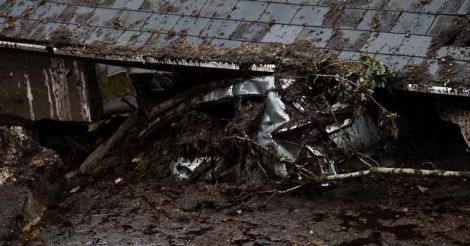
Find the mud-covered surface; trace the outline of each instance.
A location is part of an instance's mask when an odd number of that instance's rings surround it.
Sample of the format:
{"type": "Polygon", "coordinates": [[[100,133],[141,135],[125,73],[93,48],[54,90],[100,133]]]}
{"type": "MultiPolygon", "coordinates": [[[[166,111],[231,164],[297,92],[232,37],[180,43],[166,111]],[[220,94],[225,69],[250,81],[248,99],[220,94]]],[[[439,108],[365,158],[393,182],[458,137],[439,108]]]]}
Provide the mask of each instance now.
{"type": "Polygon", "coordinates": [[[152,178],[125,178],[117,185],[114,180],[123,176],[111,174],[102,180],[71,195],[56,209],[48,211],[42,222],[21,239],[26,243],[53,245],[212,245],[419,245],[463,245],[468,244],[470,215],[468,181],[461,179],[453,179],[434,181],[424,179],[380,177],[352,181],[327,188],[309,187],[283,194],[272,195],[273,187],[253,187],[200,183],[189,186],[152,178]]]}

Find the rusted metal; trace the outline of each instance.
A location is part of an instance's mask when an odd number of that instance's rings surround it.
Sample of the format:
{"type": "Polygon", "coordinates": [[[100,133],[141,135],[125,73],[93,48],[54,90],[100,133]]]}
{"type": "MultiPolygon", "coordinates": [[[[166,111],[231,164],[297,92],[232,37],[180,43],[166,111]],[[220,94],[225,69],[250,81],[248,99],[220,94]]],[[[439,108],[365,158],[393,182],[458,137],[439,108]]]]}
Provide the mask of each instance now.
{"type": "Polygon", "coordinates": [[[96,109],[91,98],[94,97],[90,94],[97,93],[89,87],[94,85],[89,80],[90,75],[85,62],[68,59],[50,57],[39,54],[22,53],[4,49],[0,51],[0,56],[2,59],[2,69],[0,69],[0,115],[13,115],[24,119],[33,120],[49,119],[65,121],[89,121],[93,120],[96,109]]]}

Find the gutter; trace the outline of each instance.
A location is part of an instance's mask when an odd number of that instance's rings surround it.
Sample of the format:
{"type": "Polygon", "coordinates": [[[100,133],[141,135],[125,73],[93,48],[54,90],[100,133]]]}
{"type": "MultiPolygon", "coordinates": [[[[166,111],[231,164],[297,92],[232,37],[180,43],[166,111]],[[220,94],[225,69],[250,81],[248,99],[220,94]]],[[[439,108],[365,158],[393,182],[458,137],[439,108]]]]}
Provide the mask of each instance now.
{"type": "MultiPolygon", "coordinates": [[[[16,42],[6,41],[0,41],[0,48],[4,48],[53,54],[54,55],[69,57],[89,59],[97,61],[110,62],[121,62],[134,63],[142,65],[169,66],[176,66],[194,68],[220,69],[227,70],[240,71],[241,67],[239,63],[235,63],[211,61],[200,61],[181,59],[159,59],[152,56],[136,55],[131,56],[117,55],[98,55],[81,53],[77,53],[50,46],[16,42]]],[[[277,67],[273,64],[253,64],[248,70],[252,72],[273,73],[277,67]]]]}

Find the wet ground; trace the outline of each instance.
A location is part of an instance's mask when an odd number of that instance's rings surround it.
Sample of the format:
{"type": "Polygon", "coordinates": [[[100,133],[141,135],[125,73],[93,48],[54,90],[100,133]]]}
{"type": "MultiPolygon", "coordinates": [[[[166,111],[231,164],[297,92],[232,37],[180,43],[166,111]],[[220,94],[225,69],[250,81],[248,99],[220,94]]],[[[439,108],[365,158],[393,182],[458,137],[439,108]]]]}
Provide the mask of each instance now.
{"type": "Polygon", "coordinates": [[[380,177],[360,179],[339,184],[335,187],[323,188],[307,187],[283,194],[273,193],[271,188],[252,188],[244,186],[200,183],[186,186],[155,180],[150,177],[125,179],[116,184],[117,175],[110,174],[107,178],[71,194],[55,209],[49,210],[41,223],[24,235],[23,244],[68,245],[468,245],[470,238],[470,198],[469,181],[462,179],[448,179],[437,181],[399,177],[380,177]]]}

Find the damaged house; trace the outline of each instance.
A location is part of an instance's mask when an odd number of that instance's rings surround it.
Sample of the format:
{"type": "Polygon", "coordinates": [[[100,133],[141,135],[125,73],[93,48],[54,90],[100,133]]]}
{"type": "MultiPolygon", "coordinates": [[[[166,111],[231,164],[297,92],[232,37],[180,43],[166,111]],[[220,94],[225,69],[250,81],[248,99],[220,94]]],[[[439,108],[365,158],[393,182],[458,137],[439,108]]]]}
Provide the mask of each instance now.
{"type": "Polygon", "coordinates": [[[154,169],[182,180],[259,180],[265,178],[291,178],[300,181],[315,179],[328,187],[327,177],[362,170],[379,165],[386,168],[437,168],[451,171],[464,169],[469,160],[470,136],[470,17],[470,0],[414,0],[298,0],[294,1],[234,0],[88,0],[48,1],[0,0],[0,122],[4,125],[34,126],[43,145],[54,149],[65,141],[81,154],[70,159],[73,165],[65,167],[63,175],[69,178],[80,174],[93,174],[126,163],[134,163],[142,172],[154,169]],[[110,125],[112,130],[92,140],[72,139],[60,130],[75,125],[91,136],[110,125]],[[56,131],[60,132],[59,140],[50,137],[56,131]]]}

